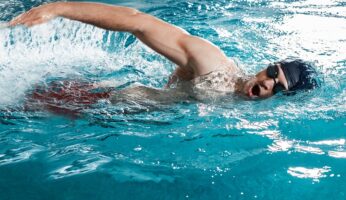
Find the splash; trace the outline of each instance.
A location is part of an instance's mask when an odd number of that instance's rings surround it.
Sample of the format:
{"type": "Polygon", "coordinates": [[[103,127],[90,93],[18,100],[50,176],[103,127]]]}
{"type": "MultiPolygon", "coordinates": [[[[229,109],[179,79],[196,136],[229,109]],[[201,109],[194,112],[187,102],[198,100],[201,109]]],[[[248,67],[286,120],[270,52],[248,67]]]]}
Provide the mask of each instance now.
{"type": "Polygon", "coordinates": [[[155,60],[160,60],[160,56],[154,55],[154,62],[149,61],[147,56],[153,52],[128,34],[111,32],[81,23],[59,18],[49,23],[36,26],[32,28],[21,27],[7,28],[0,30],[0,106],[16,105],[25,99],[25,95],[27,91],[51,79],[61,79],[69,77],[75,78],[86,79],[101,73],[106,74],[111,74],[116,71],[128,66],[135,66],[133,70],[139,70],[145,73],[159,72],[165,74],[169,73],[162,64],[155,60]],[[160,67],[164,70],[155,70],[160,67]]]}

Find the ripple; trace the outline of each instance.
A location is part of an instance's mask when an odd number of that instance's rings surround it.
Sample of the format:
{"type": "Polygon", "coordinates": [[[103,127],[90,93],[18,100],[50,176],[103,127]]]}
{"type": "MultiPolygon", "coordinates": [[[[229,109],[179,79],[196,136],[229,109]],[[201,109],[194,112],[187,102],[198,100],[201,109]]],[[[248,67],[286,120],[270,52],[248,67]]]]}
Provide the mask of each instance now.
{"type": "Polygon", "coordinates": [[[287,151],[291,149],[292,147],[294,142],[293,141],[285,140],[275,140],[274,143],[268,146],[268,150],[272,152],[287,151]]]}
{"type": "Polygon", "coordinates": [[[58,150],[53,151],[50,153],[52,158],[58,158],[62,156],[64,156],[70,154],[85,154],[92,153],[94,152],[92,146],[89,146],[81,144],[76,144],[72,145],[66,146],[58,150]]]}
{"type": "Polygon", "coordinates": [[[140,168],[133,167],[127,168],[123,168],[125,167],[118,166],[110,171],[109,173],[114,177],[114,179],[122,181],[141,182],[146,182],[151,181],[156,183],[165,182],[174,183],[175,179],[175,177],[170,174],[166,173],[165,172],[162,168],[163,167],[148,167],[144,165],[142,167],[146,168],[143,170],[140,168]]]}
{"type": "Polygon", "coordinates": [[[58,179],[67,177],[75,175],[82,174],[94,171],[100,166],[111,161],[111,158],[104,156],[97,156],[99,157],[90,158],[82,160],[77,160],[72,163],[72,164],[64,166],[50,173],[50,177],[54,179],[58,179]]]}
{"type": "Polygon", "coordinates": [[[296,145],[295,148],[296,151],[304,153],[309,153],[321,155],[325,154],[322,149],[316,147],[306,146],[300,145],[296,145]]]}
{"type": "Polygon", "coordinates": [[[329,151],[328,154],[330,156],[336,158],[346,158],[346,151],[329,151]]]}
{"type": "Polygon", "coordinates": [[[326,173],[330,172],[331,170],[331,168],[327,166],[322,167],[324,168],[314,168],[296,167],[289,167],[289,170],[288,168],[287,173],[295,177],[300,178],[308,178],[313,179],[313,181],[319,182],[319,179],[327,177],[326,173]]]}
{"type": "MultiPolygon", "coordinates": [[[[222,48],[227,55],[241,59],[244,71],[251,74],[277,59],[293,56],[309,59],[316,64],[325,79],[323,86],[317,90],[288,97],[279,95],[263,101],[246,101],[236,98],[223,102],[188,102],[189,106],[177,104],[164,106],[154,105],[152,110],[136,101],[114,105],[106,102],[84,109],[81,116],[71,119],[42,112],[38,118],[32,119],[38,114],[36,110],[19,108],[15,111],[8,108],[6,104],[22,106],[27,94],[38,85],[46,85],[55,80],[80,79],[94,81],[104,81],[99,85],[122,89],[138,84],[154,87],[162,87],[175,66],[145,46],[129,34],[110,32],[70,20],[60,19],[29,29],[22,27],[0,29],[0,165],[33,160],[40,157],[36,154],[44,149],[48,159],[38,160],[51,168],[48,175],[53,180],[87,173],[102,172],[113,175],[116,181],[126,181],[132,186],[142,182],[152,181],[161,191],[168,191],[164,187],[169,184],[193,191],[211,191],[217,187],[203,188],[209,180],[202,178],[214,174],[224,174],[213,178],[213,183],[222,183],[221,189],[254,188],[252,184],[258,181],[269,190],[274,186],[263,177],[282,169],[288,170],[284,177],[277,177],[279,181],[294,177],[298,179],[311,179],[316,182],[325,177],[333,177],[332,171],[344,173],[343,162],[346,157],[344,135],[346,108],[345,75],[346,64],[343,50],[345,46],[345,16],[343,3],[338,6],[336,1],[308,1],[297,2],[241,1],[204,1],[132,2],[112,2],[140,7],[156,16],[173,23],[209,40],[222,48]],[[30,145],[27,141],[32,141],[44,146],[30,145]],[[326,167],[314,167],[314,162],[326,167]],[[301,166],[296,166],[297,161],[302,161],[301,166]]],[[[15,14],[26,10],[33,5],[26,6],[17,0],[0,3],[3,11],[0,15],[0,20],[7,20],[15,14]]],[[[343,189],[341,184],[335,186],[334,191],[343,189]]],[[[287,185],[274,185],[280,189],[287,185]]]]}
{"type": "Polygon", "coordinates": [[[13,149],[9,149],[5,151],[6,152],[0,154],[0,165],[12,164],[30,159],[33,155],[43,150],[43,148],[39,146],[35,145],[32,146],[27,146],[13,149]]]}
{"type": "Polygon", "coordinates": [[[321,145],[336,146],[341,145],[345,145],[345,139],[339,139],[335,140],[326,140],[311,142],[309,142],[310,144],[321,145]]]}

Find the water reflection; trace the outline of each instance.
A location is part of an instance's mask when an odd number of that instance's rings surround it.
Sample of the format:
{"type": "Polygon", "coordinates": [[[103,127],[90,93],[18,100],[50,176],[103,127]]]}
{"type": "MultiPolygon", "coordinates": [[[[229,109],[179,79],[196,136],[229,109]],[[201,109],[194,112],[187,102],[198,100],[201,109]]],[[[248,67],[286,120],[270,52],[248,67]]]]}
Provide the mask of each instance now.
{"type": "Polygon", "coordinates": [[[50,177],[54,179],[62,178],[75,175],[91,172],[95,170],[101,165],[109,162],[111,159],[107,157],[99,155],[98,157],[88,158],[86,159],[73,161],[73,163],[69,165],[64,166],[58,169],[51,173],[50,177]]]}
{"type": "MultiPolygon", "coordinates": [[[[54,168],[48,174],[52,179],[56,179],[103,170],[117,178],[122,177],[127,181],[135,180],[173,183],[190,172],[198,173],[195,177],[203,177],[206,173],[221,174],[226,178],[217,177],[224,187],[241,186],[248,188],[269,183],[265,178],[299,161],[302,165],[289,167],[285,175],[316,181],[331,175],[331,171],[345,170],[337,163],[346,158],[344,133],[345,103],[345,55],[346,43],[345,8],[338,6],[338,1],[267,2],[256,1],[225,2],[217,6],[211,2],[176,2],[188,6],[173,11],[166,5],[150,10],[155,14],[216,43],[231,57],[237,57],[244,63],[243,67],[246,72],[254,72],[275,60],[292,56],[301,57],[315,62],[320,70],[329,79],[320,90],[291,97],[278,96],[264,101],[248,102],[199,103],[186,106],[176,105],[154,112],[127,112],[115,112],[121,108],[103,104],[85,110],[84,118],[69,122],[55,116],[45,115],[39,119],[31,119],[33,114],[20,110],[23,124],[40,132],[11,132],[9,127],[17,127],[18,118],[12,117],[10,123],[1,123],[1,143],[0,166],[34,159],[34,154],[42,149],[23,145],[24,140],[38,142],[44,146],[47,157],[40,161],[54,168]],[[191,16],[185,21],[178,20],[180,14],[191,16]],[[10,137],[23,139],[9,144],[10,137]],[[229,174],[239,182],[230,183],[229,174]],[[203,17],[192,10],[203,11],[203,17]],[[177,177],[171,175],[172,169],[177,177]],[[205,17],[210,14],[210,20],[205,17]]],[[[106,80],[105,85],[116,85],[139,82],[149,86],[162,86],[174,66],[126,34],[116,34],[67,20],[59,19],[50,23],[29,30],[22,27],[0,30],[0,106],[7,104],[21,104],[27,91],[39,84],[45,84],[52,78],[80,77],[93,80],[106,80]]],[[[205,183],[197,179],[197,185],[205,183]]]]}
{"type": "Polygon", "coordinates": [[[314,168],[296,167],[289,167],[289,170],[288,168],[287,173],[295,177],[300,178],[309,178],[313,180],[314,181],[318,182],[320,178],[324,178],[327,177],[327,173],[331,171],[331,168],[327,166],[325,166],[321,168],[314,168]]]}
{"type": "Polygon", "coordinates": [[[346,158],[346,151],[329,151],[328,154],[330,156],[336,158],[346,158]]]}

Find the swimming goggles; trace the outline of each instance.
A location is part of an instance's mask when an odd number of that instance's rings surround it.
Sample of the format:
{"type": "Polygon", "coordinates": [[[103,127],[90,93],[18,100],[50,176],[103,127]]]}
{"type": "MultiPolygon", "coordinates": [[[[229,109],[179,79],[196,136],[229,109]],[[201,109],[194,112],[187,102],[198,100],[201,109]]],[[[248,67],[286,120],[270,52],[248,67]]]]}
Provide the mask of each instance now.
{"type": "MultiPolygon", "coordinates": [[[[276,82],[276,78],[278,78],[279,70],[278,66],[275,64],[271,64],[267,67],[266,74],[268,77],[273,79],[274,83],[273,90],[272,89],[273,94],[275,94],[284,90],[286,90],[286,88],[280,82],[276,82]]],[[[260,94],[260,87],[257,83],[252,89],[252,93],[256,96],[259,96],[260,94]]]]}
{"type": "Polygon", "coordinates": [[[279,72],[279,68],[277,64],[270,64],[267,68],[266,73],[268,77],[273,79],[274,80],[273,93],[274,94],[275,94],[284,90],[286,90],[286,89],[283,84],[279,83],[281,82],[276,82],[276,78],[278,78],[279,72]]]}

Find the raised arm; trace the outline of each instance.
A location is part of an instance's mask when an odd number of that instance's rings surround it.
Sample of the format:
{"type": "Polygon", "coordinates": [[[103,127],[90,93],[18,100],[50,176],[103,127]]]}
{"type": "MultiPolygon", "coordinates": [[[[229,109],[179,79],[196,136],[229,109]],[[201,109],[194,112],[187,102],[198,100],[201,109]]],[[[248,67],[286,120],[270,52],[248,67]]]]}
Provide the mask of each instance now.
{"type": "Polygon", "coordinates": [[[221,68],[231,66],[232,63],[219,48],[207,41],[201,38],[189,35],[186,31],[152,16],[141,12],[135,9],[96,3],[59,2],[34,8],[11,21],[9,25],[14,26],[20,24],[31,26],[46,22],[58,16],[91,24],[104,29],[116,31],[124,31],[132,33],[144,43],[153,49],[181,67],[186,71],[193,73],[194,76],[202,75],[221,68]]]}

